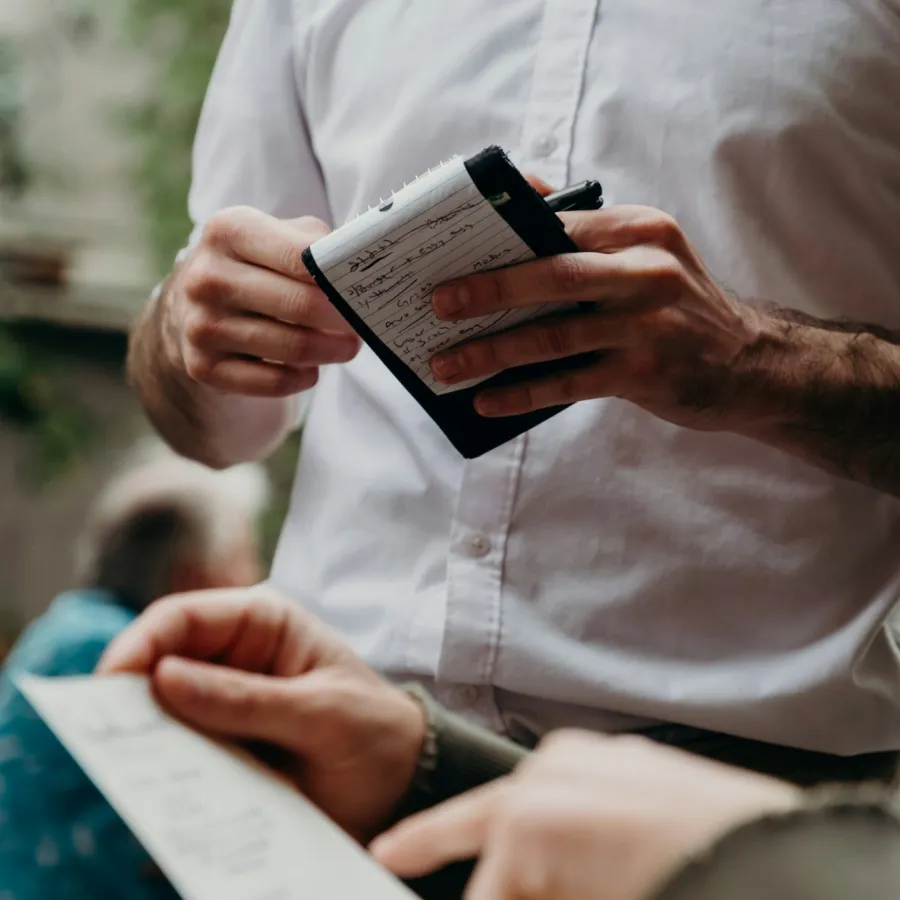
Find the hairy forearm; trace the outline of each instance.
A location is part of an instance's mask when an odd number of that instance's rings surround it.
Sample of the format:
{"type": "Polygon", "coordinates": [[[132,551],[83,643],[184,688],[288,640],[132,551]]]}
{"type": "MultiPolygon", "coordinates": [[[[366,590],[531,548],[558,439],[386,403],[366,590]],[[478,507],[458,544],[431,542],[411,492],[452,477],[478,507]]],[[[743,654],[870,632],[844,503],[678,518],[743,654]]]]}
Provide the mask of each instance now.
{"type": "Polygon", "coordinates": [[[900,497],[900,334],[878,326],[849,321],[822,320],[791,310],[771,309],[761,313],[759,338],[739,356],[726,379],[721,401],[735,412],[729,428],[781,449],[840,476],[863,483],[900,497]]]}
{"type": "Polygon", "coordinates": [[[216,469],[264,457],[281,442],[293,423],[291,400],[245,397],[221,394],[192,380],[173,360],[170,334],[166,336],[162,306],[168,301],[166,284],[157,299],[150,303],[132,332],[129,345],[128,373],[148,417],[164,440],[178,453],[216,469]]]}

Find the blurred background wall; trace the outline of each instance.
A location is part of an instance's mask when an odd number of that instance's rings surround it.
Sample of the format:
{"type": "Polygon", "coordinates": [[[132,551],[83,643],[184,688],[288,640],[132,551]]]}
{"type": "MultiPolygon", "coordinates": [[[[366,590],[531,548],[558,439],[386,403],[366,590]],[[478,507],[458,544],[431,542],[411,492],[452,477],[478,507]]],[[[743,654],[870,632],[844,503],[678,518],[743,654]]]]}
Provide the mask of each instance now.
{"type": "MultiPolygon", "coordinates": [[[[60,591],[71,585],[71,550],[86,508],[118,458],[148,428],[122,375],[128,325],[188,234],[186,198],[190,175],[190,148],[204,90],[227,20],[231,0],[0,0],[0,640],[8,641],[60,591]]],[[[280,524],[297,448],[296,442],[271,463],[277,502],[263,523],[269,549],[280,524]]]]}

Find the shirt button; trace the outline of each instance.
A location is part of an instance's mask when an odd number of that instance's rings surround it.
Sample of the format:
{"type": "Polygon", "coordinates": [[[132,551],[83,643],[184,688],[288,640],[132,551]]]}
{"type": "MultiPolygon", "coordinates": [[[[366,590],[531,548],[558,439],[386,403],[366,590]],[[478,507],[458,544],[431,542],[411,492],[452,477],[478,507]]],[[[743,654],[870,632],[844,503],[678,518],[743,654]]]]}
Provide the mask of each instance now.
{"type": "Polygon", "coordinates": [[[532,149],[535,156],[542,158],[549,157],[558,146],[558,140],[551,134],[545,134],[537,137],[533,142],[532,149]]]}
{"type": "Polygon", "coordinates": [[[477,687],[469,685],[457,687],[454,691],[454,699],[456,703],[462,706],[473,706],[478,700],[480,695],[477,687]]]}
{"type": "Polygon", "coordinates": [[[465,552],[472,558],[478,559],[486,557],[491,551],[492,547],[491,540],[485,535],[476,533],[469,535],[465,542],[465,552]]]}

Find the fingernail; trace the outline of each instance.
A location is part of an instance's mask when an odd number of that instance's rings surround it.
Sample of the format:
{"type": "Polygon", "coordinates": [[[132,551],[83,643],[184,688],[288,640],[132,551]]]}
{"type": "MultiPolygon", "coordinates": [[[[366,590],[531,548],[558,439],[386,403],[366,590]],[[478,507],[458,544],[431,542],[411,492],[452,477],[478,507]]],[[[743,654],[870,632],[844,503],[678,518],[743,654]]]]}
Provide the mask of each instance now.
{"type": "Polygon", "coordinates": [[[501,414],[503,410],[503,404],[501,399],[489,394],[478,395],[475,400],[476,410],[482,415],[489,416],[501,414]]]}
{"type": "Polygon", "coordinates": [[[441,319],[451,319],[460,315],[464,310],[469,298],[469,293],[467,288],[461,285],[442,286],[433,293],[432,302],[435,313],[441,319]]]}
{"type": "Polygon", "coordinates": [[[462,367],[459,357],[455,354],[449,354],[435,357],[431,362],[431,368],[435,377],[442,381],[446,381],[454,378],[459,375],[462,367]]]}

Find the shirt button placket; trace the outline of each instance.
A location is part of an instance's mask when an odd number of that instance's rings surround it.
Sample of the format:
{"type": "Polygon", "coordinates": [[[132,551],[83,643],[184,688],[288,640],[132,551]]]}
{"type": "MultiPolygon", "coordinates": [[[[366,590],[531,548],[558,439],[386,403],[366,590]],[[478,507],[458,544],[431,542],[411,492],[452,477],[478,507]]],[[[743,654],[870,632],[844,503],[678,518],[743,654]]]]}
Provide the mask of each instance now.
{"type": "Polygon", "coordinates": [[[438,681],[467,685],[491,683],[500,636],[503,566],[507,539],[526,441],[526,437],[520,437],[480,458],[466,463],[457,502],[447,566],[447,602],[444,637],[438,673],[438,681]]]}
{"type": "Polygon", "coordinates": [[[532,86],[523,134],[522,154],[520,164],[523,170],[539,176],[556,188],[565,187],[569,179],[569,164],[574,125],[582,90],[588,50],[600,0],[546,0],[541,37],[537,51],[532,86]]]}
{"type": "Polygon", "coordinates": [[[482,559],[490,554],[493,544],[490,538],[484,534],[473,532],[464,540],[463,545],[466,553],[473,559],[482,559]]]}

